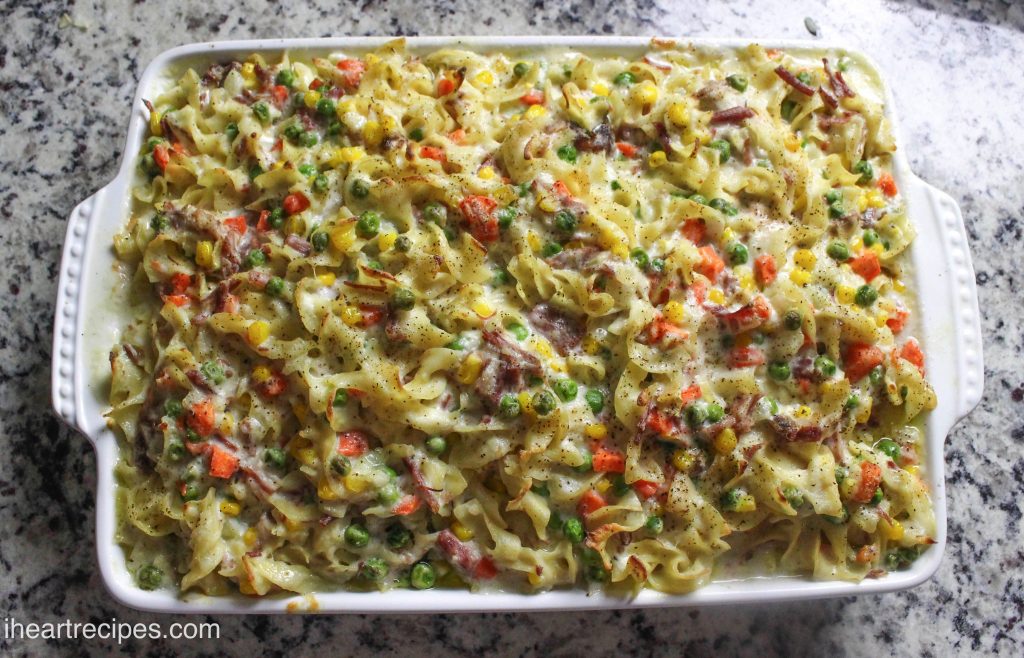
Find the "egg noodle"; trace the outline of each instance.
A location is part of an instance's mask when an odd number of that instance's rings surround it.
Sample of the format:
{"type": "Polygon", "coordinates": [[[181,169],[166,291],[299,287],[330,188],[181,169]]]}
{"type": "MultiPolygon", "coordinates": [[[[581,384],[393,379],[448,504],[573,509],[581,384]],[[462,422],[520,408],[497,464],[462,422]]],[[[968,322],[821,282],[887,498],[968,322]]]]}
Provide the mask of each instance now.
{"type": "Polygon", "coordinates": [[[218,595],[443,586],[532,592],[567,587],[688,592],[732,568],[854,581],[907,567],[932,540],[936,524],[922,473],[920,414],[936,405],[911,328],[905,252],[915,234],[890,171],[894,148],[877,81],[865,63],[833,53],[706,49],[657,41],[634,58],[560,48],[515,54],[446,49],[414,56],[400,39],[369,53],[334,53],[324,58],[259,55],[188,71],[149,102],[151,135],[142,151],[130,222],[114,241],[136,315],[111,354],[110,423],[121,436],[118,539],[139,585],[218,595]]]}

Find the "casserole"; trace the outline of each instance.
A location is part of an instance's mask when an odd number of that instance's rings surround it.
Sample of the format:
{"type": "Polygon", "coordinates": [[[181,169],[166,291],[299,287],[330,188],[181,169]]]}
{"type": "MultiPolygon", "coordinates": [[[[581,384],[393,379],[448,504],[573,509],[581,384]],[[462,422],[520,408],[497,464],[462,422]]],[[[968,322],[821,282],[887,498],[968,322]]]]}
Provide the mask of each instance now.
{"type": "MultiPolygon", "coordinates": [[[[117,319],[110,310],[106,310],[106,306],[112,306],[117,309],[125,306],[116,302],[113,304],[93,303],[89,295],[99,295],[104,296],[114,288],[113,283],[109,285],[98,278],[95,289],[87,289],[79,300],[87,310],[83,311],[77,319],[83,325],[88,327],[88,331],[92,336],[87,335],[81,345],[91,351],[83,353],[80,349],[76,352],[81,355],[79,361],[85,364],[98,363],[98,359],[105,348],[113,343],[112,337],[104,337],[103,335],[117,319]]],[[[186,51],[175,51],[170,54],[158,59],[146,73],[139,93],[152,95],[155,91],[154,85],[160,84],[160,75],[169,73],[172,68],[185,64],[186,60],[186,51]]],[[[928,424],[929,448],[930,472],[937,475],[942,471],[935,466],[942,463],[935,456],[941,453],[934,441],[935,437],[943,436],[948,426],[935,431],[936,415],[944,411],[949,411],[953,409],[947,403],[946,407],[941,407],[939,412],[929,417],[928,424]]],[[[102,259],[98,258],[90,259],[90,255],[101,251],[102,241],[106,233],[94,230],[84,235],[79,227],[73,225],[71,231],[78,231],[78,237],[84,237],[87,241],[88,245],[84,251],[85,257],[84,265],[88,268],[90,264],[96,266],[97,270],[102,267],[102,259]]],[[[588,41],[567,40],[561,45],[578,47],[583,46],[592,50],[598,50],[610,48],[624,51],[645,45],[644,41],[603,41],[593,45],[588,41]]],[[[914,200],[920,189],[925,189],[919,185],[913,185],[910,180],[904,164],[897,159],[895,166],[895,172],[903,187],[907,192],[909,207],[913,210],[919,202],[914,200]]],[[[373,45],[373,42],[306,42],[300,41],[283,44],[291,51],[301,50],[307,47],[321,46],[325,48],[343,48],[347,46],[355,48],[368,45],[373,45]]],[[[477,46],[482,48],[507,49],[518,49],[518,47],[540,46],[539,42],[521,41],[508,42],[472,41],[468,43],[456,42],[460,46],[477,46]]],[[[123,192],[125,188],[129,183],[128,177],[131,172],[130,163],[126,163],[122,170],[122,174],[109,189],[111,202],[128,195],[123,192]]],[[[919,565],[910,570],[906,574],[919,574],[918,577],[923,577],[933,570],[941,551],[932,551],[924,561],[926,565],[932,565],[932,569],[924,569],[919,565]]],[[[936,512],[939,528],[936,538],[940,548],[944,537],[943,524],[943,515],[939,501],[941,497],[941,487],[937,485],[934,492],[937,499],[936,512]]],[[[655,605],[661,604],[668,605],[672,603],[672,599],[658,598],[649,598],[646,593],[637,597],[636,602],[642,605],[646,604],[655,605]]],[[[907,578],[904,574],[896,577],[888,577],[881,582],[886,582],[881,588],[892,588],[896,582],[903,581],[905,585],[914,582],[913,577],[907,578]]],[[[925,340],[930,350],[939,349],[944,353],[949,352],[940,340],[932,340],[932,332],[926,331],[925,340]]],[[[926,294],[922,294],[922,307],[929,309],[928,315],[929,330],[935,325],[935,318],[932,309],[937,307],[930,303],[926,294]]],[[[914,273],[920,277],[926,275],[930,278],[935,278],[937,273],[925,270],[926,265],[918,258],[914,258],[919,270],[914,273]]],[[[344,605],[344,599],[352,595],[333,594],[324,596],[325,602],[329,597],[332,602],[331,608],[339,604],[344,605]]],[[[431,40],[421,40],[411,44],[414,50],[438,45],[442,42],[431,40]]],[[[968,366],[967,371],[957,374],[956,378],[964,381],[969,387],[972,383],[971,373],[968,366]]],[[[99,437],[80,420],[79,425],[91,435],[97,438],[97,446],[102,456],[102,449],[99,444],[103,442],[103,437],[99,437]]],[[[113,457],[116,452],[115,444],[109,440],[105,442],[110,446],[107,458],[100,461],[113,463],[113,457]]],[[[134,143],[129,139],[129,150],[137,148],[140,136],[137,130],[131,133],[135,139],[134,143]]],[[[596,601],[604,601],[601,605],[620,600],[601,597],[594,597],[586,600],[588,603],[596,601]]],[[[58,317],[58,325],[64,317],[71,317],[75,313],[66,313],[70,309],[62,308],[58,317]]],[[[976,361],[980,361],[980,357],[972,360],[972,351],[968,349],[964,359],[970,365],[976,361]]],[[[118,215],[119,219],[115,226],[120,225],[120,213],[108,211],[105,215],[112,222],[116,221],[112,218],[118,215]]],[[[77,246],[80,256],[83,251],[81,247],[73,244],[74,240],[69,245],[70,254],[74,257],[77,246]]],[[[246,51],[272,50],[272,48],[265,48],[255,47],[248,44],[243,44],[246,51]]],[[[102,383],[92,382],[87,384],[95,391],[102,391],[102,383]]],[[[954,398],[955,394],[951,392],[947,395],[940,394],[940,399],[947,401],[954,398]]],[[[113,203],[109,204],[98,204],[103,210],[116,208],[113,203]]],[[[509,597],[510,595],[495,595],[487,599],[491,601],[509,597]]],[[[867,587],[858,584],[858,590],[878,590],[878,588],[867,587]]],[[[71,286],[71,291],[75,296],[80,292],[77,286],[71,286]]],[[[58,341],[63,335],[63,326],[58,326],[58,341]]],[[[62,356],[64,352],[70,352],[65,344],[59,348],[62,356]]],[[[826,589],[818,589],[817,595],[830,594],[826,589]]],[[[559,596],[565,596],[571,598],[580,596],[566,593],[558,593],[559,596]]],[[[914,255],[922,253],[922,248],[914,248],[914,255]]],[[[769,578],[764,581],[778,582],[780,578],[769,578]]],[[[58,392],[64,394],[69,390],[67,386],[58,392]]],[[[835,594],[844,594],[842,588],[834,591],[835,594]]],[[[566,604],[551,603],[552,606],[562,607],[566,604]]],[[[107,569],[111,566],[104,561],[103,568],[107,569]]],[[[58,370],[68,369],[62,363],[58,370]]],[[[721,44],[718,48],[726,48],[729,44],[721,44]]],[[[228,51],[229,44],[224,44],[223,49],[228,51]]],[[[962,261],[969,271],[966,258],[962,261]]],[[[100,372],[102,368],[96,367],[93,371],[100,372]]],[[[742,587],[748,586],[744,580],[742,585],[736,585],[742,587]]],[[[137,128],[138,121],[133,119],[135,128],[137,128]]],[[[972,399],[970,395],[966,394],[968,402],[972,399]]],[[[921,219],[917,219],[915,223],[922,224],[921,219]]],[[[219,599],[215,606],[223,604],[219,599]]],[[[451,595],[455,593],[444,593],[444,596],[451,595]]],[[[926,250],[931,251],[931,247],[926,246],[926,250]]],[[[694,600],[702,598],[698,594],[694,600]]],[[[72,268],[66,272],[72,274],[72,268]]],[[[83,414],[82,419],[89,418],[83,414]]],[[[778,594],[784,598],[785,593],[778,594]]],[[[113,536],[111,532],[105,536],[113,536]]],[[[103,194],[104,199],[109,195],[103,194]]],[[[104,536],[101,529],[100,536],[104,536]]],[[[827,583],[813,583],[817,585],[827,583]]],[[[506,604],[498,606],[504,608],[506,604]]],[[[381,605],[388,606],[387,602],[381,605]]],[[[513,600],[519,598],[512,596],[513,600]]],[[[953,255],[952,260],[957,260],[953,255]]],[[[943,328],[939,323],[938,328],[943,328]]],[[[978,352],[973,352],[976,357],[978,352]]],[[[83,370],[88,372],[88,367],[83,370]]],[[[344,609],[350,609],[349,605],[344,609]]],[[[452,609],[461,608],[457,606],[452,609]]],[[[804,48],[805,53],[809,52],[804,48]]],[[[140,95],[139,100],[144,96],[140,95]]],[[[108,478],[111,476],[102,476],[108,478]]]]}

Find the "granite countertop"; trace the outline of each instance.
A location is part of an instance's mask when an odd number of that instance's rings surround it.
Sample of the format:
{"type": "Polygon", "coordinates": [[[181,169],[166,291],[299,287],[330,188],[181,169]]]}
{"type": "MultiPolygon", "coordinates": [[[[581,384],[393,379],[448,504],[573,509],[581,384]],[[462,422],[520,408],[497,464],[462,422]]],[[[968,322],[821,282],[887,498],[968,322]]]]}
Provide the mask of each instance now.
{"type": "MultiPolygon", "coordinates": [[[[45,2],[1,3],[5,34],[0,43],[0,193],[3,233],[0,256],[7,272],[0,299],[6,329],[0,335],[0,611],[17,621],[172,621],[116,605],[103,589],[94,554],[95,459],[85,440],[60,425],[50,410],[50,343],[55,281],[68,214],[75,204],[114,177],[136,81],[147,62],[164,49],[187,42],[215,39],[359,34],[628,34],[808,38],[804,16],[816,19],[822,40],[835,40],[872,53],[894,87],[905,147],[916,174],[957,198],[966,220],[981,297],[987,368],[986,394],[979,408],[952,432],[946,447],[950,523],[947,555],[936,577],[914,590],[897,594],[800,603],[675,610],[397,617],[222,617],[220,643],[124,644],[122,650],[156,655],[189,648],[231,655],[327,650],[339,655],[407,655],[419,649],[458,655],[708,654],[779,653],[946,655],[954,652],[1019,654],[1024,638],[1024,540],[1020,522],[1024,485],[1024,335],[1019,246],[1024,228],[1024,72],[1024,8],[1010,0],[946,0],[789,2],[549,1],[476,3],[468,1],[267,3],[243,12],[232,2],[45,2]]],[[[8,640],[0,632],[0,653],[37,654],[46,649],[111,654],[117,647],[103,640],[49,643],[8,640]]]]}

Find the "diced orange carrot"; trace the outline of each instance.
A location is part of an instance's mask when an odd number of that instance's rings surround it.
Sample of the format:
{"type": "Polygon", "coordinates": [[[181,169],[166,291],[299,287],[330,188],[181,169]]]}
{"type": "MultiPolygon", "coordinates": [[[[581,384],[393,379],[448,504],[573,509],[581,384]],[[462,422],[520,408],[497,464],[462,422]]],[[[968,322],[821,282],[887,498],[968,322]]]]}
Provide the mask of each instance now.
{"type": "Polygon", "coordinates": [[[653,497],[658,493],[659,485],[658,483],[646,480],[637,480],[632,486],[639,496],[643,499],[647,499],[653,497]]]}
{"type": "Polygon", "coordinates": [[[596,449],[592,456],[592,464],[594,472],[605,473],[623,473],[625,470],[625,457],[620,451],[603,448],[596,449]]]}
{"type": "Polygon", "coordinates": [[[174,293],[179,294],[185,292],[191,285],[191,276],[183,272],[179,272],[172,275],[171,280],[172,289],[174,293]]]}
{"type": "Polygon", "coordinates": [[[577,508],[580,515],[586,517],[606,505],[606,501],[599,493],[592,489],[588,489],[580,498],[577,508]]]}
{"type": "Polygon", "coordinates": [[[162,144],[157,144],[153,150],[153,157],[154,161],[161,171],[165,171],[166,167],[169,162],[169,154],[166,145],[162,144]]]}
{"type": "Polygon", "coordinates": [[[881,350],[876,346],[864,343],[853,343],[848,346],[844,359],[844,369],[846,377],[850,382],[856,382],[869,374],[872,369],[884,362],[884,356],[881,350]]]}
{"type": "Polygon", "coordinates": [[[373,305],[360,305],[359,307],[362,317],[362,327],[370,327],[374,326],[383,320],[385,315],[384,308],[373,305]]]}
{"type": "Polygon", "coordinates": [[[210,465],[209,472],[212,477],[227,479],[231,477],[238,470],[239,464],[239,457],[216,445],[213,445],[210,457],[210,465]]]}
{"type": "Polygon", "coordinates": [[[366,69],[366,65],[362,60],[356,59],[343,59],[336,64],[337,68],[343,71],[346,84],[351,87],[357,87],[360,83],[363,75],[366,69]]]}
{"type": "Polygon", "coordinates": [[[270,230],[269,219],[270,211],[266,210],[261,210],[258,219],[256,229],[260,232],[265,232],[270,230]]]}
{"type": "Polygon", "coordinates": [[[445,96],[453,92],[455,88],[455,82],[446,77],[438,81],[437,88],[437,93],[438,97],[445,96]]]}
{"type": "Polygon", "coordinates": [[[169,295],[166,295],[163,297],[164,301],[172,304],[175,306],[180,307],[184,306],[189,303],[190,299],[188,295],[182,294],[173,294],[169,295]]]}
{"type": "Polygon", "coordinates": [[[740,368],[760,365],[765,363],[765,357],[763,352],[759,348],[752,346],[734,347],[729,353],[727,359],[728,365],[732,368],[740,368]]]}
{"type": "Polygon", "coordinates": [[[317,78],[310,82],[309,87],[312,90],[317,90],[323,86],[323,81],[317,78]]]}
{"type": "Polygon", "coordinates": [[[544,95],[541,90],[533,89],[520,97],[520,101],[524,104],[529,105],[538,105],[544,103],[544,95]]]}
{"type": "Polygon", "coordinates": [[[872,462],[864,461],[861,465],[861,476],[857,488],[852,497],[856,502],[865,503],[869,502],[873,497],[881,482],[881,478],[882,472],[880,467],[872,462]]]}
{"type": "Polygon", "coordinates": [[[247,222],[245,216],[240,215],[227,218],[224,220],[224,224],[228,226],[232,230],[238,233],[243,234],[247,231],[247,222]]]}
{"type": "Polygon", "coordinates": [[[408,515],[413,513],[421,507],[421,500],[417,496],[411,495],[407,495],[400,500],[395,506],[392,511],[394,515],[403,516],[408,515]]]}
{"type": "Polygon", "coordinates": [[[419,155],[422,158],[434,160],[443,163],[446,161],[446,157],[444,149],[439,147],[426,145],[420,148],[419,155]]]}
{"type": "Polygon", "coordinates": [[[462,128],[458,128],[448,134],[448,139],[456,144],[462,145],[464,141],[466,136],[466,131],[462,128]]]}
{"type": "Polygon", "coordinates": [[[281,106],[287,101],[289,95],[289,91],[287,87],[283,85],[275,85],[271,91],[275,104],[281,106]]]}
{"type": "Polygon", "coordinates": [[[286,195],[282,202],[282,207],[286,214],[291,215],[301,212],[309,208],[310,202],[306,196],[300,192],[297,192],[286,195]]]}
{"type": "Polygon", "coordinates": [[[893,310],[893,315],[886,320],[886,324],[894,334],[898,334],[902,332],[910,315],[909,311],[902,309],[893,310]]]}
{"type": "Polygon", "coordinates": [[[195,403],[191,407],[186,421],[189,427],[196,431],[200,436],[208,436],[212,433],[215,422],[215,408],[212,400],[206,399],[195,403]]]}
{"type": "Polygon", "coordinates": [[[563,199],[567,198],[571,198],[571,194],[568,188],[564,182],[559,180],[554,183],[553,189],[558,196],[563,199]]]}
{"type": "Polygon", "coordinates": [[[763,286],[768,286],[774,281],[777,275],[777,270],[774,258],[769,254],[763,254],[755,259],[754,265],[755,275],[759,283],[763,286]]]}
{"type": "Polygon", "coordinates": [[[368,439],[364,433],[358,430],[339,432],[337,452],[348,457],[359,457],[368,451],[369,447],[368,439]]]}
{"type": "Polygon", "coordinates": [[[647,427],[656,433],[663,436],[671,435],[675,429],[675,425],[672,421],[672,417],[659,411],[657,408],[651,410],[647,420],[647,427]]]}
{"type": "Polygon", "coordinates": [[[849,265],[853,271],[869,282],[881,273],[881,268],[877,253],[873,250],[867,249],[855,258],[849,261],[849,265]]]}
{"type": "Polygon", "coordinates": [[[689,218],[684,221],[681,231],[685,237],[696,245],[700,245],[706,239],[706,221],[702,218],[689,218]]]}
{"type": "Polygon", "coordinates": [[[616,142],[616,147],[626,158],[631,158],[635,157],[638,151],[637,147],[627,142],[616,142]]]}
{"type": "Polygon", "coordinates": [[[259,392],[266,397],[275,397],[283,393],[287,387],[287,379],[282,373],[274,372],[266,381],[262,382],[258,385],[259,392]]]}
{"type": "Polygon", "coordinates": [[[898,192],[896,184],[891,174],[887,173],[884,173],[879,176],[877,186],[886,196],[891,197],[895,196],[898,192]]]}
{"type": "Polygon", "coordinates": [[[714,282],[725,268],[724,262],[712,245],[706,245],[699,248],[702,258],[696,269],[711,281],[714,282]]]}
{"type": "Polygon", "coordinates": [[[500,229],[497,217],[493,214],[498,205],[495,200],[487,196],[479,195],[468,195],[460,201],[459,207],[469,227],[471,234],[481,243],[495,242],[500,236],[500,229]]]}
{"type": "Polygon", "coordinates": [[[862,564],[868,564],[874,561],[877,557],[879,552],[877,547],[871,544],[862,546],[857,550],[855,558],[856,562],[862,564]]]}
{"type": "Polygon", "coordinates": [[[702,398],[702,392],[701,387],[697,384],[693,384],[682,391],[680,396],[684,405],[702,398]]]}
{"type": "Polygon", "coordinates": [[[913,338],[909,338],[903,345],[899,353],[899,357],[910,362],[918,368],[922,375],[924,374],[924,368],[925,358],[923,353],[917,340],[913,338]]]}

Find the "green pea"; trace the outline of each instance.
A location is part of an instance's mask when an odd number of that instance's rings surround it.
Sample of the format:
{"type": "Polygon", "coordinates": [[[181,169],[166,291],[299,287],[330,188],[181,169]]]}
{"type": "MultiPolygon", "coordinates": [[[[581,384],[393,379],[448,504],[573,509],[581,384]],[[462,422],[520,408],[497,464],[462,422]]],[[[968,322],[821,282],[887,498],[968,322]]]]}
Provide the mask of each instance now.
{"type": "Polygon", "coordinates": [[[733,74],[726,77],[727,83],[734,89],[739,92],[744,92],[748,86],[748,81],[746,77],[738,74],[733,74]]]}
{"type": "Polygon", "coordinates": [[[858,181],[859,184],[865,184],[872,180],[874,173],[872,165],[868,162],[864,160],[860,160],[853,166],[853,171],[860,174],[858,181]]]}
{"type": "Polygon", "coordinates": [[[778,381],[783,381],[789,378],[790,374],[790,366],[784,362],[774,362],[768,365],[768,373],[770,377],[778,381]]]}
{"type": "Polygon", "coordinates": [[[832,204],[837,202],[842,199],[842,194],[839,190],[831,189],[824,195],[827,203],[832,204]]]}
{"type": "Polygon", "coordinates": [[[845,209],[841,202],[837,201],[829,205],[829,214],[831,218],[836,219],[842,218],[845,214],[845,209]]]}
{"type": "Polygon", "coordinates": [[[355,179],[351,184],[350,189],[353,196],[358,199],[362,199],[367,197],[369,193],[369,185],[367,181],[359,179],[355,179]]]}
{"type": "Polygon", "coordinates": [[[304,131],[299,139],[299,143],[303,146],[309,148],[313,147],[317,144],[319,140],[319,136],[315,132],[309,131],[304,131]]]}
{"type": "Polygon", "coordinates": [[[837,372],[837,367],[834,361],[829,357],[825,355],[820,355],[814,359],[814,366],[816,370],[826,377],[831,377],[837,372]]]}
{"type": "Polygon", "coordinates": [[[277,84],[292,88],[295,82],[295,73],[290,69],[282,69],[277,74],[275,78],[277,84]]]}
{"type": "Polygon", "coordinates": [[[576,216],[571,211],[563,210],[557,213],[555,217],[555,226],[561,231],[567,233],[571,233],[576,230],[578,223],[576,216]]]}
{"type": "Polygon", "coordinates": [[[236,123],[232,122],[227,124],[225,128],[225,134],[229,142],[233,142],[237,137],[239,133],[239,129],[236,123]]]}
{"type": "Polygon", "coordinates": [[[589,389],[584,396],[586,402],[594,414],[600,414],[603,410],[605,403],[605,395],[601,390],[595,389],[589,389]]]}
{"type": "Polygon", "coordinates": [[[283,134],[285,138],[294,143],[298,143],[304,131],[301,125],[297,122],[288,124],[283,130],[283,134]]]}
{"type": "Polygon", "coordinates": [[[174,461],[178,461],[186,455],[186,449],[181,440],[173,439],[168,442],[168,445],[166,451],[168,458],[174,461]]]}
{"type": "Polygon", "coordinates": [[[620,474],[615,477],[612,482],[612,492],[618,497],[624,496],[630,492],[631,488],[625,480],[624,476],[620,474]]]}
{"type": "Polygon", "coordinates": [[[562,401],[567,402],[574,400],[577,396],[578,392],[578,386],[576,382],[570,379],[566,378],[557,380],[553,385],[553,389],[562,401]]]}
{"type": "Polygon", "coordinates": [[[323,117],[330,117],[335,115],[336,109],[335,102],[331,99],[325,96],[319,99],[316,104],[316,112],[323,117]]]}
{"type": "Polygon", "coordinates": [[[707,418],[707,412],[706,405],[701,403],[690,404],[686,409],[686,418],[688,425],[692,428],[696,428],[703,424],[707,418]]]}
{"type": "Polygon", "coordinates": [[[249,251],[246,257],[246,264],[251,268],[263,265],[266,261],[266,256],[262,250],[258,249],[254,249],[249,251]]]}
{"type": "Polygon", "coordinates": [[[499,228],[503,230],[508,229],[519,213],[514,206],[507,206],[498,210],[496,214],[498,221],[499,228]]]}
{"type": "Polygon", "coordinates": [[[279,229],[283,226],[284,220],[284,210],[281,206],[271,209],[268,221],[272,228],[279,229]]]}
{"type": "Polygon", "coordinates": [[[614,84],[622,86],[631,85],[636,82],[636,76],[632,72],[628,71],[624,71],[615,76],[613,80],[614,84]]]}
{"type": "Polygon", "coordinates": [[[661,258],[657,257],[650,260],[650,270],[654,272],[660,273],[664,271],[665,265],[665,260],[661,258]]]}
{"type": "Polygon", "coordinates": [[[542,390],[533,395],[531,401],[531,406],[538,415],[545,416],[552,412],[557,407],[557,402],[554,396],[546,390],[542,390]]]}
{"type": "Polygon", "coordinates": [[[412,532],[400,523],[392,523],[386,531],[386,542],[390,548],[398,550],[406,548],[412,545],[413,541],[413,536],[412,532]]]}
{"type": "Polygon", "coordinates": [[[742,489],[736,488],[725,491],[720,497],[719,501],[721,506],[726,510],[734,510],[746,494],[742,489]]]}
{"type": "Polygon", "coordinates": [[[509,394],[502,395],[499,405],[499,411],[502,416],[506,418],[514,418],[519,416],[521,412],[521,406],[516,396],[509,394]]]}
{"type": "Polygon", "coordinates": [[[198,500],[201,496],[201,492],[199,486],[195,483],[189,482],[184,485],[181,490],[181,494],[182,500],[186,502],[198,500]]]}
{"type": "Polygon", "coordinates": [[[351,461],[347,456],[339,454],[331,456],[330,463],[330,467],[333,473],[343,477],[347,475],[351,472],[351,461]]]}
{"type": "Polygon", "coordinates": [[[447,442],[443,436],[432,436],[425,443],[425,448],[428,453],[437,456],[442,454],[447,448],[447,442]]]}
{"type": "Polygon", "coordinates": [[[855,294],[855,301],[859,306],[868,307],[872,305],[878,298],[878,291],[869,285],[865,284],[858,288],[855,294]]]}
{"type": "Polygon", "coordinates": [[[249,169],[248,173],[250,180],[254,180],[265,172],[259,164],[253,164],[249,169]]]}
{"type": "Polygon", "coordinates": [[[149,591],[157,589],[162,583],[164,575],[161,569],[152,564],[148,564],[140,567],[136,574],[136,580],[140,589],[149,591]]]}
{"type": "Polygon", "coordinates": [[[200,367],[200,372],[207,381],[215,385],[223,383],[225,380],[225,373],[223,367],[217,362],[212,360],[203,363],[200,367]]]}
{"type": "Polygon", "coordinates": [[[323,231],[315,231],[310,237],[310,241],[314,249],[318,252],[322,252],[327,249],[329,241],[329,237],[327,233],[323,231]]]}
{"type": "Polygon", "coordinates": [[[702,195],[696,193],[689,196],[688,198],[696,203],[703,205],[709,205],[708,199],[702,195]]]}
{"type": "Polygon", "coordinates": [[[803,321],[801,312],[794,310],[790,310],[785,313],[783,321],[785,328],[791,331],[801,329],[803,321]]]}
{"type": "Polygon", "coordinates": [[[860,403],[859,397],[854,394],[848,397],[844,404],[844,408],[847,410],[851,410],[859,407],[860,403]]]}
{"type": "Polygon", "coordinates": [[[495,273],[491,281],[491,285],[498,287],[509,284],[511,280],[511,277],[507,270],[503,269],[498,269],[495,273]]]}
{"type": "Polygon", "coordinates": [[[664,531],[664,524],[663,519],[659,516],[653,515],[648,517],[645,523],[645,526],[648,531],[656,535],[664,531]]]}
{"type": "Polygon", "coordinates": [[[588,450],[583,450],[581,453],[583,458],[582,462],[573,468],[576,472],[583,473],[590,472],[593,468],[593,458],[592,453],[588,450]]]}
{"type": "Polygon", "coordinates": [[[826,249],[826,252],[828,256],[837,261],[844,262],[850,259],[851,254],[848,246],[844,241],[834,240],[829,243],[826,249]]]}
{"type": "Polygon", "coordinates": [[[162,172],[156,162],[152,153],[148,153],[143,155],[139,163],[139,167],[141,171],[151,177],[159,176],[162,172]]]}
{"type": "Polygon", "coordinates": [[[368,545],[370,538],[369,533],[363,524],[353,523],[345,529],[344,536],[346,543],[355,548],[362,548],[368,545]]]}
{"type": "Polygon", "coordinates": [[[394,290],[391,297],[391,304],[393,308],[405,310],[411,309],[415,305],[416,297],[413,291],[403,287],[399,287],[394,290]]]}
{"type": "Polygon", "coordinates": [[[183,409],[181,402],[175,399],[168,399],[164,405],[164,410],[166,415],[172,418],[177,418],[182,413],[183,409]]]}
{"type": "Polygon", "coordinates": [[[889,457],[892,461],[898,461],[900,457],[901,451],[899,444],[892,440],[887,438],[884,438],[877,443],[875,447],[889,457]]]}
{"type": "Polygon", "coordinates": [[[863,244],[867,247],[871,247],[879,241],[879,234],[873,229],[868,229],[863,232],[862,240],[863,244]]]}
{"type": "Polygon", "coordinates": [[[269,279],[265,287],[265,292],[272,296],[278,296],[284,291],[284,282],[282,278],[275,276],[269,279]]]}
{"type": "Polygon", "coordinates": [[[322,193],[326,192],[329,186],[329,180],[325,173],[321,173],[316,175],[313,181],[312,186],[313,192],[322,193]]]}
{"type": "Polygon", "coordinates": [[[544,245],[541,253],[544,258],[547,258],[555,255],[561,252],[563,249],[561,245],[557,243],[553,242],[549,242],[544,245]]]}
{"type": "Polygon", "coordinates": [[[446,207],[439,203],[434,202],[426,205],[423,210],[423,215],[426,220],[439,225],[444,225],[447,218],[447,211],[446,207]]]}
{"type": "Polygon", "coordinates": [[[649,255],[642,249],[636,248],[631,251],[630,256],[639,269],[644,270],[649,266],[649,255]]]}
{"type": "Polygon", "coordinates": [[[731,156],[731,146],[728,141],[721,139],[717,139],[710,142],[708,146],[719,153],[719,163],[723,164],[729,160],[731,156]]]}
{"type": "Polygon", "coordinates": [[[410,131],[409,136],[411,140],[417,141],[421,141],[424,137],[424,133],[422,129],[418,127],[410,131]]]}
{"type": "Polygon", "coordinates": [[[397,480],[398,475],[394,468],[390,466],[386,465],[381,468],[381,469],[388,477],[391,482],[397,480]]]}
{"type": "Polygon", "coordinates": [[[362,213],[356,225],[356,231],[359,236],[366,239],[372,238],[379,232],[381,221],[381,216],[377,213],[369,210],[362,213]]]}
{"type": "Polygon", "coordinates": [[[805,499],[803,492],[799,489],[795,487],[787,487],[783,489],[783,494],[790,506],[796,509],[800,508],[804,503],[805,499]]]}
{"type": "Polygon", "coordinates": [[[610,186],[613,191],[618,191],[622,189],[621,185],[618,180],[615,180],[611,181],[610,186]]]}
{"type": "Polygon", "coordinates": [[[738,208],[724,199],[716,197],[707,202],[709,206],[728,216],[736,216],[738,213],[738,208]]]}
{"type": "Polygon", "coordinates": [[[576,162],[578,157],[578,152],[574,145],[570,144],[566,144],[558,148],[556,152],[558,157],[565,162],[572,164],[576,162]]]}
{"type": "Polygon", "coordinates": [[[456,336],[456,338],[444,346],[448,349],[455,350],[461,350],[465,349],[465,347],[461,336],[456,336]]]}
{"type": "Polygon", "coordinates": [[[562,534],[574,544],[578,544],[582,542],[585,536],[585,531],[581,520],[575,517],[570,517],[562,521],[562,534]]]}
{"type": "Polygon", "coordinates": [[[361,565],[359,571],[359,575],[363,578],[370,581],[378,581],[383,579],[388,573],[388,565],[382,558],[376,557],[369,557],[361,565]]]}
{"type": "Polygon", "coordinates": [[[270,111],[269,106],[263,101],[252,104],[252,110],[254,114],[261,123],[265,124],[270,121],[270,111]]]}
{"type": "Polygon", "coordinates": [[[273,467],[282,468],[285,466],[287,458],[285,451],[283,449],[276,447],[265,449],[263,457],[265,463],[273,467]]]}
{"type": "Polygon", "coordinates": [[[874,493],[869,503],[870,505],[875,506],[879,504],[884,498],[884,493],[882,487],[878,487],[874,493]]]}
{"type": "Polygon", "coordinates": [[[408,252],[412,245],[411,240],[408,236],[404,235],[400,235],[396,240],[394,247],[400,252],[408,252]]]}
{"type": "Polygon", "coordinates": [[[749,252],[746,246],[741,243],[736,242],[731,245],[728,251],[731,264],[736,265],[742,265],[747,263],[749,259],[749,252]]]}
{"type": "Polygon", "coordinates": [[[150,219],[150,227],[155,231],[159,232],[164,230],[170,226],[170,222],[166,215],[158,212],[150,219]]]}
{"type": "Polygon", "coordinates": [[[531,486],[531,491],[537,495],[546,498],[550,497],[550,491],[546,483],[539,483],[531,486]]]}
{"type": "Polygon", "coordinates": [[[794,117],[798,105],[795,100],[785,99],[782,103],[780,109],[780,115],[784,120],[789,121],[794,117]]]}
{"type": "Polygon", "coordinates": [[[410,582],[413,588],[421,590],[434,588],[436,581],[436,573],[434,568],[429,563],[423,562],[418,562],[412,568],[410,574],[410,582]]]}
{"type": "Polygon", "coordinates": [[[514,65],[513,70],[513,74],[517,77],[522,77],[528,73],[530,69],[530,65],[524,62],[519,62],[514,65]]]}
{"type": "Polygon", "coordinates": [[[185,433],[186,440],[190,443],[196,443],[201,442],[206,440],[206,437],[200,436],[194,429],[188,428],[185,433]]]}
{"type": "Polygon", "coordinates": [[[834,470],[834,475],[837,485],[841,485],[845,480],[848,475],[848,471],[845,467],[841,466],[836,466],[834,470]]]}
{"type": "Polygon", "coordinates": [[[795,77],[806,85],[810,85],[813,84],[813,79],[811,73],[807,71],[800,71],[795,77]]]}
{"type": "Polygon", "coordinates": [[[716,423],[720,421],[724,418],[724,410],[722,406],[713,402],[708,404],[706,408],[707,420],[710,423],[716,423]]]}
{"type": "Polygon", "coordinates": [[[507,325],[507,330],[515,336],[517,340],[523,341],[528,337],[529,333],[526,327],[519,323],[514,322],[507,325]]]}

